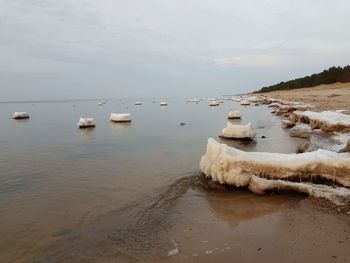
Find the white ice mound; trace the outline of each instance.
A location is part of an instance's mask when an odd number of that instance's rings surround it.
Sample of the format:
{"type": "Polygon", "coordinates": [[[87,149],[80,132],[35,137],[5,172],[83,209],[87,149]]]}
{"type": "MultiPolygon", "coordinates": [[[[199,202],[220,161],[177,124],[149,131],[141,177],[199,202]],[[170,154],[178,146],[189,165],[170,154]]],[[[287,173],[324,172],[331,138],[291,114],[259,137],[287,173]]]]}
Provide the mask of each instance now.
{"type": "Polygon", "coordinates": [[[135,102],[134,105],[138,106],[142,105],[142,102],[135,102]]]}
{"type": "Polygon", "coordinates": [[[131,122],[131,114],[129,113],[111,113],[110,116],[110,121],[117,122],[131,122]]]}
{"type": "Polygon", "coordinates": [[[332,151],[321,150],[299,154],[290,154],[255,152],[245,152],[218,142],[209,137],[205,155],[201,157],[200,165],[200,169],[206,176],[219,183],[232,185],[238,187],[248,187],[253,193],[263,193],[268,190],[293,190],[311,195],[317,197],[323,197],[337,204],[344,203],[345,200],[350,201],[350,189],[342,187],[333,187],[325,185],[298,182],[302,180],[312,181],[318,179],[329,180],[346,187],[350,187],[350,154],[330,152],[332,151]],[[296,179],[297,182],[289,181],[296,179]]]}
{"type": "Polygon", "coordinates": [[[321,112],[305,111],[295,111],[293,113],[292,120],[295,122],[302,122],[309,123],[312,129],[321,129],[326,132],[339,131],[346,131],[350,130],[350,116],[337,111],[325,111],[321,112]]]}
{"type": "Polygon", "coordinates": [[[219,106],[220,104],[218,101],[214,100],[213,102],[212,100],[209,104],[209,106],[219,106]]]}
{"type": "Polygon", "coordinates": [[[250,105],[251,104],[250,101],[246,100],[241,100],[240,103],[240,105],[250,105]]]}
{"type": "Polygon", "coordinates": [[[78,127],[81,128],[88,128],[95,127],[95,123],[93,119],[94,118],[80,118],[78,123],[77,124],[78,127]]]}
{"type": "Polygon", "coordinates": [[[230,119],[240,119],[242,115],[243,114],[239,111],[235,110],[234,111],[230,111],[228,117],[230,119]]]}
{"type": "Polygon", "coordinates": [[[221,131],[220,137],[234,139],[246,139],[244,138],[252,139],[255,135],[255,133],[252,128],[252,124],[249,122],[248,124],[242,125],[233,125],[232,123],[228,122],[226,127],[221,131]]]}
{"type": "Polygon", "coordinates": [[[168,105],[167,102],[160,102],[160,106],[167,106],[168,105]]]}
{"type": "Polygon", "coordinates": [[[28,119],[30,117],[28,113],[26,112],[14,112],[12,116],[13,119],[28,119]]]}

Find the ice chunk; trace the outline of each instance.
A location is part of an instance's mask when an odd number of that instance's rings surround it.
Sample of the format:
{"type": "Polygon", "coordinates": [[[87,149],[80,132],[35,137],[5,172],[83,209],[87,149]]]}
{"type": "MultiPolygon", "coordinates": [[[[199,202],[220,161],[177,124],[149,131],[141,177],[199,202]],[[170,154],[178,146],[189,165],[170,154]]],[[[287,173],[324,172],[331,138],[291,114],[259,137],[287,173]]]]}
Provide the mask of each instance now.
{"type": "Polygon", "coordinates": [[[288,129],[286,128],[291,128],[295,126],[295,123],[293,121],[287,120],[283,120],[281,121],[282,127],[288,129]]]}
{"type": "Polygon", "coordinates": [[[350,139],[348,139],[346,145],[339,151],[342,152],[350,152],[350,139]]]}
{"type": "Polygon", "coordinates": [[[114,122],[131,122],[131,117],[130,113],[111,113],[110,116],[110,120],[114,122]]]}
{"type": "Polygon", "coordinates": [[[90,128],[95,127],[95,123],[93,119],[94,118],[80,118],[78,123],[77,124],[78,127],[81,128],[90,128]]]}
{"type": "Polygon", "coordinates": [[[160,106],[167,106],[168,105],[167,102],[160,102],[160,106]]]}
{"type": "Polygon", "coordinates": [[[243,114],[239,111],[235,110],[234,111],[230,111],[228,117],[230,119],[240,119],[242,115],[243,114]]]}
{"type": "Polygon", "coordinates": [[[242,125],[233,125],[232,123],[228,122],[226,128],[223,129],[220,135],[220,137],[226,138],[239,139],[243,139],[247,138],[252,139],[255,135],[255,133],[252,128],[252,124],[249,122],[248,124],[242,125]]]}
{"type": "Polygon", "coordinates": [[[28,119],[30,117],[28,113],[26,112],[14,112],[12,116],[13,119],[28,119]]]}
{"type": "Polygon", "coordinates": [[[134,105],[138,106],[142,105],[142,102],[135,102],[134,105]]]}

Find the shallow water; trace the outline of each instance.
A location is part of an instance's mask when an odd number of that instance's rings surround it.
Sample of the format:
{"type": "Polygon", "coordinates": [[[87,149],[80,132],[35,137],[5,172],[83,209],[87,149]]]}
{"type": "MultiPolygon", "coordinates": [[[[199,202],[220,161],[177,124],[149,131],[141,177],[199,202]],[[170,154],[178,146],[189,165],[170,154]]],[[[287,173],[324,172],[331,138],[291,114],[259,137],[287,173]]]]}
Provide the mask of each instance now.
{"type": "MultiPolygon", "coordinates": [[[[208,183],[199,173],[199,160],[205,149],[208,137],[216,138],[221,129],[226,127],[228,110],[239,109],[244,114],[241,123],[251,121],[257,133],[256,140],[249,142],[222,140],[228,144],[249,151],[294,152],[301,139],[292,138],[281,128],[279,118],[270,114],[270,109],[265,106],[241,106],[237,103],[227,101],[218,107],[209,107],[207,102],[190,103],[177,99],[168,99],[168,107],[159,107],[159,100],[143,100],[143,106],[133,106],[134,100],[108,100],[104,106],[97,106],[98,101],[77,101],[21,103],[0,103],[0,262],[45,262],[80,261],[84,262],[145,261],[160,260],[166,258],[170,248],[178,244],[171,237],[176,225],[173,221],[180,213],[185,214],[195,208],[185,206],[190,201],[196,200],[214,214],[218,220],[233,227],[239,223],[277,211],[279,206],[289,199],[285,197],[261,197],[242,191],[225,191],[208,187],[208,183]],[[131,112],[132,124],[114,124],[109,122],[109,112],[131,112]],[[79,117],[93,117],[97,125],[95,129],[80,130],[75,127],[79,117]],[[28,120],[17,121],[10,118],[13,111],[27,111],[32,117],[28,120]],[[245,207],[248,203],[254,206],[247,211],[245,207]],[[227,205],[235,208],[227,211],[227,205]],[[182,121],[187,125],[181,126],[182,121]]],[[[192,218],[182,216],[183,225],[191,225],[192,218]]]]}

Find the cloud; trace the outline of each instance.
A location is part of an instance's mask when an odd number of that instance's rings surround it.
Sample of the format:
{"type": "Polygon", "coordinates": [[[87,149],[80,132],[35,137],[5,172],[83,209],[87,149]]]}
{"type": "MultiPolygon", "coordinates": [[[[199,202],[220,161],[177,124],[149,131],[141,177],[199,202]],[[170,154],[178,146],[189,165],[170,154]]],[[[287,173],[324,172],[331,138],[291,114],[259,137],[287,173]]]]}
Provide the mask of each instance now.
{"type": "MultiPolygon", "coordinates": [[[[222,0],[219,5],[216,0],[179,0],[175,1],[153,0],[146,1],[138,0],[74,0],[0,0],[0,57],[0,66],[1,84],[15,90],[23,88],[15,81],[6,82],[14,75],[43,74],[62,76],[62,86],[70,87],[69,92],[79,94],[78,84],[84,85],[86,92],[97,95],[102,92],[119,94],[125,86],[125,92],[146,93],[149,86],[158,87],[158,91],[174,94],[173,84],[177,76],[181,76],[182,92],[187,94],[200,86],[214,93],[240,86],[242,90],[258,88],[261,84],[296,75],[308,74],[333,65],[341,65],[350,61],[350,34],[347,33],[350,22],[350,1],[340,0],[335,3],[325,0],[316,1],[308,0],[235,0],[222,0]],[[101,79],[106,79],[112,83],[113,89],[95,89],[101,79]],[[119,78],[123,76],[122,86],[113,85],[119,78]],[[143,80],[134,85],[135,78],[141,76],[143,80]],[[96,72],[106,72],[102,78],[98,77],[96,72]],[[200,82],[205,74],[206,81],[200,82]],[[263,70],[265,74],[260,74],[258,70],[263,70]]],[[[26,83],[26,89],[38,89],[38,80],[32,78],[26,83]]],[[[2,96],[17,96],[10,92],[6,94],[2,92],[2,96]]],[[[51,83],[42,83],[43,87],[52,87],[51,83]]]]}

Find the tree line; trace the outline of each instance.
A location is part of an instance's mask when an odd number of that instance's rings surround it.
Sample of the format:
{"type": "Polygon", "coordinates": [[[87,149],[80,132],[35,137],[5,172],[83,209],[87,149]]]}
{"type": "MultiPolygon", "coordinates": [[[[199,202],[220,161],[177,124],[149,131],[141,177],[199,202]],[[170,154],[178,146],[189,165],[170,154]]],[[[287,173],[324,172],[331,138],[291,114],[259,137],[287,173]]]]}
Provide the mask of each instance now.
{"type": "Polygon", "coordinates": [[[304,77],[291,80],[285,82],[281,82],[277,84],[261,88],[258,92],[267,92],[271,91],[280,90],[296,89],[301,88],[312,87],[323,84],[331,84],[336,82],[340,82],[344,83],[346,82],[350,82],[350,66],[343,67],[331,67],[319,73],[304,77]]]}

